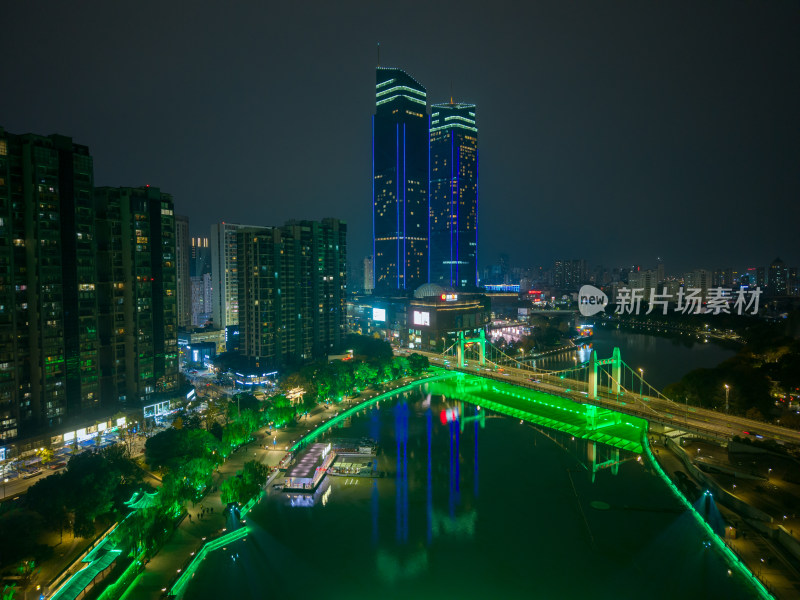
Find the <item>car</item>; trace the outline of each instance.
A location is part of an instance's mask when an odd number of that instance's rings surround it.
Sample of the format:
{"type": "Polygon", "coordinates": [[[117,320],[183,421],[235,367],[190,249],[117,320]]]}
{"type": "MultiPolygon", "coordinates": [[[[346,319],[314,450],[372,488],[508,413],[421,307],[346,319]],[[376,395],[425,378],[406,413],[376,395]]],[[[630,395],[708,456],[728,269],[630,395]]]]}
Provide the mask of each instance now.
{"type": "Polygon", "coordinates": [[[754,437],[758,439],[763,439],[763,435],[751,430],[745,430],[742,432],[746,435],[754,437]]]}
{"type": "Polygon", "coordinates": [[[55,463],[51,463],[48,467],[49,469],[54,470],[59,470],[66,467],[67,466],[67,462],[63,461],[55,463]]]}
{"type": "Polygon", "coordinates": [[[42,469],[38,469],[27,473],[22,477],[25,479],[31,479],[40,475],[43,471],[42,469]]]}

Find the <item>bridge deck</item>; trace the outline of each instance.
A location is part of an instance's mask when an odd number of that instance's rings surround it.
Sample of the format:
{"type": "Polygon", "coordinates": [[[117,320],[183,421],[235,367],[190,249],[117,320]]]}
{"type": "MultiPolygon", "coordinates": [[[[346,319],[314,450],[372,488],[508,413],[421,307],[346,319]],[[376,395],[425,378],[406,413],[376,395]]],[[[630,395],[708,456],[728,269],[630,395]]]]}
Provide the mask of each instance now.
{"type": "Polygon", "coordinates": [[[429,389],[431,393],[455,398],[508,416],[554,429],[582,438],[606,444],[617,448],[634,452],[642,452],[642,437],[648,428],[645,419],[584,405],[553,395],[464,373],[454,373],[454,377],[430,383],[429,389]]]}

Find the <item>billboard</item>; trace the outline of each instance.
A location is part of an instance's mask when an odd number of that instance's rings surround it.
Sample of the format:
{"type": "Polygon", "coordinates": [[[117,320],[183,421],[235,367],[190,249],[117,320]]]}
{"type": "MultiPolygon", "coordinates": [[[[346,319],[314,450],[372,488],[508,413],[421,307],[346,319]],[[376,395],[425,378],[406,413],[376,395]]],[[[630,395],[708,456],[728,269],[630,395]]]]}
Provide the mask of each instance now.
{"type": "Polygon", "coordinates": [[[430,326],[430,313],[421,311],[413,311],[413,322],[415,325],[426,326],[430,326]]]}
{"type": "Polygon", "coordinates": [[[373,307],[372,312],[372,320],[375,321],[386,322],[386,310],[382,308],[373,307]]]}

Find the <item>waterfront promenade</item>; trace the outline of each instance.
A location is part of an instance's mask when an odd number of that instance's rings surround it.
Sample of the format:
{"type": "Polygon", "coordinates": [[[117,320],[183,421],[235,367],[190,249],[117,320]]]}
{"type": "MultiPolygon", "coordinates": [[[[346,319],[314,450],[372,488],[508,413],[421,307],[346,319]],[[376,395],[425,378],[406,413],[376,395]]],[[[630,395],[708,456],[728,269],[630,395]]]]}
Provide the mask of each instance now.
{"type": "MultiPolygon", "coordinates": [[[[731,537],[733,529],[727,528],[724,541],[745,563],[751,570],[755,576],[759,578],[776,598],[783,599],[796,598],[800,587],[800,574],[796,561],[789,557],[787,552],[776,547],[774,541],[770,539],[752,523],[717,502],[717,507],[726,523],[735,524],[736,538],[731,537]]],[[[654,450],[658,450],[657,461],[674,482],[678,480],[677,472],[685,474],[686,468],[680,458],[670,449],[664,445],[664,437],[655,435],[655,442],[652,446],[654,450]]],[[[760,528],[773,528],[764,522],[760,528]]],[[[694,481],[702,490],[702,482],[694,481]]],[[[700,442],[706,449],[709,445],[700,442]]],[[[693,446],[699,443],[694,441],[693,446]]]]}
{"type": "Polygon", "coordinates": [[[320,405],[293,425],[268,433],[264,428],[254,434],[255,440],[237,449],[213,475],[212,491],[194,506],[188,506],[188,515],[183,518],[170,538],[157,554],[150,560],[123,596],[125,600],[141,600],[161,597],[168,592],[180,569],[184,568],[194,552],[198,551],[206,538],[219,534],[226,526],[227,522],[220,490],[222,481],[234,475],[247,461],[256,460],[271,467],[276,467],[289,448],[306,434],[323,425],[341,411],[363,403],[367,403],[377,396],[389,392],[419,378],[409,377],[386,384],[383,389],[365,391],[359,397],[328,406],[320,405]],[[201,506],[214,511],[202,515],[201,506]]]}

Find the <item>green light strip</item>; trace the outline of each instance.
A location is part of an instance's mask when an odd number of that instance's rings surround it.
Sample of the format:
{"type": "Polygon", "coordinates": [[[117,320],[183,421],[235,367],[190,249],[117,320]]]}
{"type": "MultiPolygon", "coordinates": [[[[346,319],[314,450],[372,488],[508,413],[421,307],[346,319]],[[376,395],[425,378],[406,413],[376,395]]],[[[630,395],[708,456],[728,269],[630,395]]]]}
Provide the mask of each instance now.
{"type": "Polygon", "coordinates": [[[376,84],[376,88],[380,88],[384,86],[388,85],[395,82],[396,80],[397,79],[393,78],[392,79],[376,84]]]}
{"type": "Polygon", "coordinates": [[[227,544],[243,538],[247,536],[249,532],[249,527],[245,525],[205,544],[197,553],[189,566],[185,569],[171,589],[169,594],[178,598],[184,593],[186,587],[203,560],[209,552],[219,549],[227,544]]]}
{"type": "MultiPolygon", "coordinates": [[[[395,389],[387,391],[346,410],[304,436],[293,445],[290,450],[292,452],[296,451],[301,445],[312,440],[335,424],[341,422],[354,414],[360,410],[374,403],[392,396],[396,394],[408,391],[424,383],[453,377],[453,373],[445,371],[442,373],[438,373],[434,375],[419,379],[395,389]]],[[[438,372],[442,369],[436,369],[438,372]]]]}
{"type": "Polygon", "coordinates": [[[126,583],[126,579],[137,571],[141,564],[141,560],[138,558],[133,560],[118,579],[114,582],[108,585],[98,597],[97,600],[108,600],[111,598],[121,598],[125,592],[115,595],[118,591],[122,591],[118,588],[124,588],[129,587],[126,583]]]}
{"type": "Polygon", "coordinates": [[[415,94],[419,94],[423,99],[426,98],[425,92],[412,88],[405,86],[394,86],[394,87],[383,90],[376,93],[376,98],[390,93],[396,91],[407,91],[415,94]]]}
{"type": "Polygon", "coordinates": [[[410,96],[403,94],[395,95],[376,102],[376,106],[379,106],[385,103],[390,102],[396,99],[401,97],[424,106],[427,106],[426,102],[410,96]]]}
{"type": "Polygon", "coordinates": [[[452,116],[447,116],[444,118],[445,122],[453,120],[457,120],[462,121],[467,124],[469,125],[473,125],[475,124],[475,120],[464,117],[457,115],[450,115],[452,116]]]}
{"type": "Polygon", "coordinates": [[[252,498],[241,508],[240,513],[240,517],[245,517],[248,512],[264,497],[265,493],[263,489],[252,498]]]}
{"type": "Polygon", "coordinates": [[[448,130],[454,128],[460,128],[471,131],[476,133],[478,132],[477,128],[468,126],[460,123],[450,123],[445,125],[437,127],[431,128],[430,132],[432,133],[438,131],[444,130],[448,130]]]}
{"type": "Polygon", "coordinates": [[[657,472],[684,506],[689,510],[696,520],[705,531],[729,564],[736,569],[753,585],[760,597],[769,600],[774,600],[774,596],[766,589],[762,583],[731,549],[727,547],[723,540],[710,526],[665,473],[653,455],[648,443],[647,435],[645,433],[642,445],[648,458],[657,472]]]}

